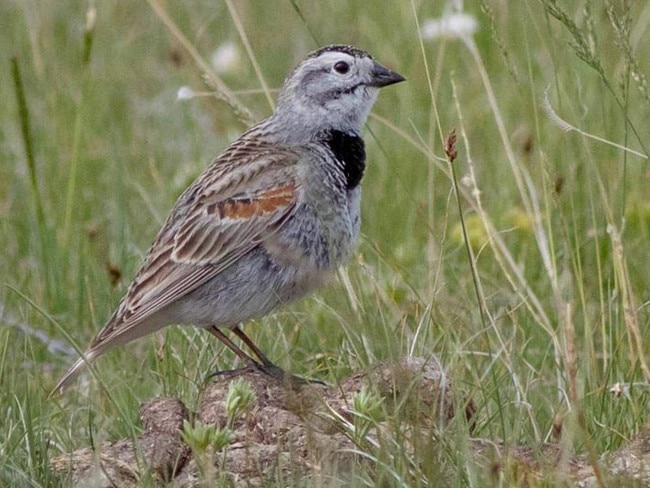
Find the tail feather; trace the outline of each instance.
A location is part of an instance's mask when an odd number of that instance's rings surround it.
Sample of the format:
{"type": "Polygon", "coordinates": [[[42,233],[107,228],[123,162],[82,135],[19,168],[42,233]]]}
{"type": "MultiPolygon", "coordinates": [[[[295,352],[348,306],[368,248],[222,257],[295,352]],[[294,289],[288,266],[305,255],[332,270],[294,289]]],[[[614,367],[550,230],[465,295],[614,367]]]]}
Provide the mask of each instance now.
{"type": "Polygon", "coordinates": [[[74,381],[84,369],[88,363],[95,359],[98,354],[92,350],[86,353],[73,364],[59,381],[49,395],[50,398],[56,395],[63,393],[74,381]]]}

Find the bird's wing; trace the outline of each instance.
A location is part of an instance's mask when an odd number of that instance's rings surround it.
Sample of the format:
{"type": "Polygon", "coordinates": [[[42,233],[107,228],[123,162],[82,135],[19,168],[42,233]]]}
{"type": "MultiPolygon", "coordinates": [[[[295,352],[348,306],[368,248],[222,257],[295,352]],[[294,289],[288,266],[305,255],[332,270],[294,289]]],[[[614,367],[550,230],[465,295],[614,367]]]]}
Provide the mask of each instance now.
{"type": "Polygon", "coordinates": [[[301,193],[300,183],[296,178],[295,166],[300,156],[295,150],[269,143],[257,142],[235,144],[209,167],[181,196],[147,255],[142,266],[115,313],[93,341],[89,351],[102,349],[121,338],[141,336],[133,328],[157,311],[205,283],[231,265],[276,231],[293,214],[301,193]]]}

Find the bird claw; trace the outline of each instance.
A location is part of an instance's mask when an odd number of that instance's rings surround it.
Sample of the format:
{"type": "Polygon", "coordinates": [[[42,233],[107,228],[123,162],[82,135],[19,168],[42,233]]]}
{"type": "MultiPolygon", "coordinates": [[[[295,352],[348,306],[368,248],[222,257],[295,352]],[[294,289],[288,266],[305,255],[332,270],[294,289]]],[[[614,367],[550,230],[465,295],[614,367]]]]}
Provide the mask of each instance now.
{"type": "Polygon", "coordinates": [[[288,373],[279,367],[271,363],[267,364],[261,364],[257,363],[256,367],[259,371],[275,379],[283,384],[290,386],[294,389],[298,389],[306,385],[312,384],[327,385],[324,382],[316,379],[308,379],[288,373]]]}
{"type": "Polygon", "coordinates": [[[217,370],[209,374],[208,379],[211,379],[217,376],[236,376],[255,371],[260,372],[284,385],[289,386],[293,389],[299,389],[307,385],[321,385],[326,386],[325,382],[315,379],[308,379],[288,373],[281,368],[272,363],[264,364],[252,361],[250,364],[241,368],[226,370],[217,370]]]}

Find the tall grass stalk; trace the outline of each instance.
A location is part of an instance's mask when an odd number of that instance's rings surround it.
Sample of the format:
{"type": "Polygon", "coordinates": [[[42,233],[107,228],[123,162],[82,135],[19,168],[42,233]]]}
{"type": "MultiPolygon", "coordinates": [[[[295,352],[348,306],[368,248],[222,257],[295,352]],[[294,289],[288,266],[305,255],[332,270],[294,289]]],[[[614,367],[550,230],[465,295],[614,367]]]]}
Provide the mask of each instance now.
{"type": "Polygon", "coordinates": [[[46,285],[44,288],[47,295],[51,289],[51,280],[50,249],[48,243],[50,239],[49,231],[47,227],[44,207],[39,188],[35,151],[29,112],[18,56],[11,56],[11,72],[14,85],[14,92],[18,110],[18,119],[21,131],[22,141],[29,178],[33,206],[36,219],[36,239],[39,244],[41,268],[46,285]]]}

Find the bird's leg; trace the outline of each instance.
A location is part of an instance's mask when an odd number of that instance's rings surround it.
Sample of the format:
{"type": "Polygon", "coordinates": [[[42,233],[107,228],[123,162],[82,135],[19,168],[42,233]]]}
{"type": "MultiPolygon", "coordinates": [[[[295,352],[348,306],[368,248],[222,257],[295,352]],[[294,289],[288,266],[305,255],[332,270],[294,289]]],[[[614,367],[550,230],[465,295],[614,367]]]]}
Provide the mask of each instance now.
{"type": "Polygon", "coordinates": [[[222,332],[215,326],[208,328],[208,330],[239,357],[245,361],[249,366],[254,368],[283,383],[287,383],[293,387],[297,387],[310,383],[316,383],[325,384],[317,380],[307,380],[291,374],[287,373],[271,361],[254,343],[244,332],[239,326],[231,327],[234,333],[253,353],[258,359],[254,359],[235,344],[222,332]]]}
{"type": "Polygon", "coordinates": [[[239,326],[236,326],[231,329],[240,339],[255,355],[259,360],[262,365],[268,367],[277,367],[268,358],[254,343],[244,332],[239,326]]]}
{"type": "MultiPolygon", "coordinates": [[[[285,376],[287,376],[283,370],[272,363],[268,358],[238,326],[231,328],[235,333],[247,346],[255,355],[258,360],[255,360],[238,346],[215,325],[206,329],[231,350],[239,357],[247,363],[249,370],[254,369],[262,372],[280,381],[284,381],[285,376]]],[[[233,371],[217,371],[212,376],[229,373],[233,371]]]]}
{"type": "Polygon", "coordinates": [[[258,369],[261,365],[247,354],[222,332],[217,326],[212,326],[206,329],[230,349],[239,357],[247,363],[250,367],[258,369]]]}
{"type": "Polygon", "coordinates": [[[255,355],[258,358],[259,362],[255,362],[257,369],[270,376],[282,382],[288,381],[292,384],[304,384],[306,382],[300,378],[289,374],[273,363],[254,343],[244,332],[239,326],[236,326],[231,329],[240,339],[255,355]],[[303,381],[301,383],[297,380],[303,381]]]}
{"type": "Polygon", "coordinates": [[[239,326],[235,326],[232,330],[240,339],[255,355],[259,360],[257,367],[263,372],[283,382],[288,382],[293,386],[302,386],[302,385],[315,383],[324,385],[325,383],[321,381],[305,379],[295,375],[289,374],[273,363],[254,343],[244,332],[239,326]]]}

